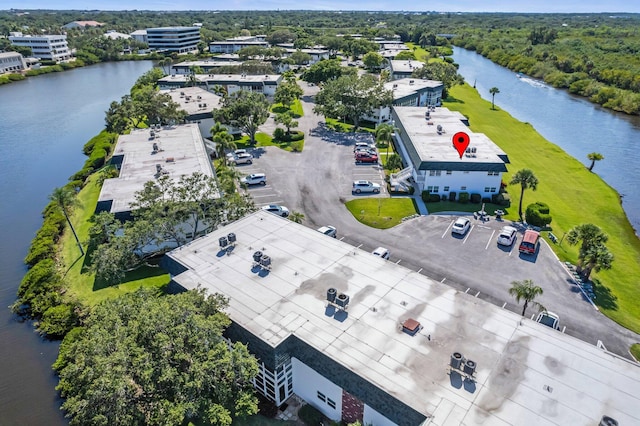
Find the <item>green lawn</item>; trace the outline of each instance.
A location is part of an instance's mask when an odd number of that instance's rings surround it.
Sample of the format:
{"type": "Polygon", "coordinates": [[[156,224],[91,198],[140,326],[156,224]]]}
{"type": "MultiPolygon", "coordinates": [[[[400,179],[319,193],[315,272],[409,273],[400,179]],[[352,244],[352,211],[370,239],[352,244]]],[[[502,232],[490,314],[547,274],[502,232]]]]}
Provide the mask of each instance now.
{"type": "MultiPolygon", "coordinates": [[[[510,162],[503,181],[508,182],[516,171],[523,168],[530,168],[539,179],[537,191],[526,190],[523,209],[530,203],[541,201],[549,205],[553,221],[551,225],[554,234],[560,238],[574,226],[585,223],[594,223],[609,235],[608,247],[615,257],[612,270],[591,274],[601,284],[596,286],[596,303],[603,313],[622,325],[636,332],[640,332],[640,287],[637,283],[637,278],[640,274],[640,243],[622,208],[618,194],[595,174],[588,171],[585,165],[542,137],[530,124],[517,121],[508,113],[498,108],[492,111],[490,102],[481,99],[476,90],[466,84],[452,88],[449,99],[445,100],[444,105],[469,117],[471,131],[484,133],[508,154],[510,162]]],[[[561,260],[577,263],[578,248],[570,246],[565,241],[561,246],[551,243],[552,247],[561,260]]],[[[508,186],[511,197],[511,207],[506,218],[517,220],[517,210],[520,194],[519,187],[508,186]]]]}
{"type": "Polygon", "coordinates": [[[636,343],[631,346],[630,351],[632,355],[636,360],[636,361],[640,361],[640,344],[636,343]]]}
{"type": "Polygon", "coordinates": [[[406,42],[405,44],[414,54],[417,60],[424,62],[426,62],[426,61],[429,56],[429,55],[426,50],[422,48],[418,45],[410,42],[406,42]]]}
{"type": "MultiPolygon", "coordinates": [[[[274,140],[271,136],[261,132],[258,132],[255,137],[256,139],[256,147],[275,146],[286,151],[292,152],[294,149],[298,152],[302,151],[304,147],[304,140],[287,142],[274,140]]],[[[237,148],[247,148],[252,146],[249,143],[249,136],[243,136],[243,137],[235,141],[237,148]]],[[[295,129],[291,129],[292,133],[293,133],[295,129]]]]}
{"type": "MultiPolygon", "coordinates": [[[[142,268],[128,274],[122,284],[111,286],[105,286],[95,281],[95,275],[86,271],[85,264],[86,257],[79,258],[79,250],[69,229],[66,229],[61,241],[62,252],[61,259],[63,269],[66,273],[64,278],[69,294],[77,298],[83,303],[94,305],[100,301],[132,291],[142,286],[155,288],[159,289],[168,283],[171,277],[159,268],[142,268]]],[[[71,220],[86,251],[89,235],[90,224],[89,219],[95,210],[101,187],[97,184],[98,172],[91,176],[87,185],[78,194],[79,205],[75,209],[71,220]]]]}
{"type": "Polygon", "coordinates": [[[300,100],[296,99],[293,103],[290,108],[286,108],[285,106],[280,103],[272,104],[271,111],[275,113],[283,113],[289,111],[291,112],[294,118],[298,118],[304,116],[303,108],[300,100]]]}
{"type": "Polygon", "coordinates": [[[402,219],[417,213],[415,206],[411,198],[360,198],[349,201],[345,204],[347,208],[356,219],[362,223],[371,227],[382,229],[387,229],[401,223],[402,219]]]}
{"type": "MultiPolygon", "coordinates": [[[[325,122],[329,128],[335,131],[340,132],[352,132],[354,128],[354,125],[341,121],[341,120],[325,117],[325,122]]],[[[360,127],[358,128],[358,132],[366,132],[375,133],[375,124],[367,122],[362,122],[364,123],[360,123],[360,127]]]]}

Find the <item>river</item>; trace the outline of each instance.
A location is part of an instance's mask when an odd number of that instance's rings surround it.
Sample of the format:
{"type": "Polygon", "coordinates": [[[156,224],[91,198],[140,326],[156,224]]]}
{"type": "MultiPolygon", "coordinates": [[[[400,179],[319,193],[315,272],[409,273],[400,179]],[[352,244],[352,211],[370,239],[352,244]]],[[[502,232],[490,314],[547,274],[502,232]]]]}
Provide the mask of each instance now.
{"type": "Polygon", "coordinates": [[[68,178],[82,167],[86,158],[82,153],[82,146],[104,127],[104,114],[110,103],[128,92],[138,77],[152,67],[151,61],[131,61],[100,64],[74,70],[28,78],[23,81],[0,86],[0,222],[4,226],[0,246],[0,425],[63,425],[68,423],[59,409],[60,401],[54,387],[58,382],[50,366],[57,356],[58,342],[46,342],[34,331],[31,323],[22,323],[6,308],[15,301],[18,286],[26,270],[23,261],[31,240],[42,223],[41,212],[48,202],[48,197],[52,190],[68,182],[68,178]]]}
{"type": "Polygon", "coordinates": [[[519,120],[530,123],[540,134],[586,165],[591,164],[586,155],[592,152],[600,152],[605,158],[595,164],[593,171],[599,175],[622,196],[622,205],[637,234],[640,230],[640,184],[640,175],[635,171],[640,170],[640,117],[613,112],[562,90],[555,89],[540,81],[524,76],[519,78],[517,74],[488,60],[475,52],[455,47],[453,58],[460,65],[459,72],[471,86],[475,83],[480,96],[490,101],[491,97],[489,90],[496,86],[500,91],[495,97],[495,104],[519,120]]]}

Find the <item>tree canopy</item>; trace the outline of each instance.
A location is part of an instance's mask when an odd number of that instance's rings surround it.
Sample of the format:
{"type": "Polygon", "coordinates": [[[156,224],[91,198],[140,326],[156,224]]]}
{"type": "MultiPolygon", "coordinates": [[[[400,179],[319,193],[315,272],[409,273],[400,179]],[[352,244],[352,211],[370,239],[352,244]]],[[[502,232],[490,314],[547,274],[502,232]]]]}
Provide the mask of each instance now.
{"type": "Polygon", "coordinates": [[[331,59],[329,60],[321,60],[312,65],[303,72],[301,76],[301,79],[308,82],[316,83],[321,83],[339,78],[344,75],[355,75],[357,71],[353,68],[342,67],[340,61],[336,59],[331,59]]]}
{"type": "Polygon", "coordinates": [[[269,116],[269,102],[263,94],[250,91],[241,90],[230,95],[226,96],[222,99],[222,106],[218,109],[213,111],[214,121],[240,128],[244,132],[249,135],[251,143],[255,143],[255,135],[260,125],[264,124],[269,116]]]}
{"type": "Polygon", "coordinates": [[[228,344],[221,335],[231,320],[222,312],[228,302],[218,295],[206,297],[203,291],[192,291],[170,296],[159,296],[148,290],[141,289],[121,297],[103,302],[92,310],[83,328],[76,328],[65,337],[54,367],[61,377],[57,388],[65,399],[62,406],[72,425],[108,425],[112,426],[151,425],[179,425],[191,420],[201,424],[230,425],[233,419],[255,414],[257,410],[257,399],[254,394],[251,381],[258,371],[258,363],[242,343],[228,344]]]}
{"type": "Polygon", "coordinates": [[[371,113],[374,109],[382,106],[391,105],[393,96],[392,91],[384,89],[384,83],[369,75],[364,75],[360,77],[353,75],[347,75],[334,80],[326,82],[320,92],[316,95],[314,111],[332,118],[349,118],[357,128],[362,117],[371,113]]]}

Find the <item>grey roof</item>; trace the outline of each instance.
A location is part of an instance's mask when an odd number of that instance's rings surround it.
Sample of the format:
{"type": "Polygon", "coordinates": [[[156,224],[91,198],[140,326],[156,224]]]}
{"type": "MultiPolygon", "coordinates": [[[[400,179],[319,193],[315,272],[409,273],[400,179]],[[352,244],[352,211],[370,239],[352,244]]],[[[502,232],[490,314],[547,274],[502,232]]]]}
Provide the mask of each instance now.
{"type": "Polygon", "coordinates": [[[200,67],[204,69],[213,67],[234,66],[238,66],[242,65],[242,62],[236,61],[205,60],[203,61],[185,61],[172,65],[172,68],[179,68],[200,67]]]}
{"type": "Polygon", "coordinates": [[[415,60],[391,60],[390,63],[392,73],[411,73],[417,69],[421,68],[425,65],[423,62],[415,60]]]}
{"type": "Polygon", "coordinates": [[[503,172],[507,170],[505,164],[509,162],[507,154],[484,134],[472,132],[463,122],[466,118],[458,112],[453,112],[443,107],[437,107],[429,112],[429,119],[425,119],[425,113],[430,110],[424,107],[411,107],[393,106],[393,114],[396,119],[396,127],[401,128],[400,136],[408,152],[414,167],[421,170],[453,170],[476,171],[494,171],[503,172]],[[465,154],[461,159],[453,144],[452,138],[458,132],[464,132],[470,137],[469,147],[477,149],[474,154],[465,154]],[[438,125],[442,130],[438,131],[438,125]]]}
{"type": "Polygon", "coordinates": [[[120,163],[121,167],[119,177],[105,180],[98,199],[99,206],[108,204],[110,213],[122,213],[131,211],[130,205],[135,199],[135,193],[143,189],[144,184],[155,179],[157,163],[173,178],[177,179],[183,175],[189,175],[195,172],[200,172],[208,176],[214,176],[212,164],[206,152],[202,137],[197,124],[185,124],[173,126],[165,126],[158,132],[153,140],[150,139],[150,129],[133,130],[130,134],[119,136],[113,155],[113,161],[120,163]],[[153,153],[153,142],[158,144],[159,152],[153,153]]]}
{"type": "Polygon", "coordinates": [[[595,425],[605,413],[623,424],[640,424],[640,367],[570,336],[458,291],[418,273],[283,218],[259,211],[169,253],[169,258],[183,266],[184,271],[173,276],[173,281],[186,289],[204,288],[208,293],[222,293],[230,298],[228,313],[234,322],[260,339],[267,346],[277,348],[293,336],[408,406],[440,425],[480,424],[503,425],[595,425]],[[475,382],[464,381],[455,373],[449,374],[448,366],[452,352],[459,352],[477,363],[475,382]],[[347,315],[336,313],[325,304],[326,290],[331,287],[351,297],[347,315]],[[272,270],[266,273],[252,269],[252,253],[259,249],[272,258],[272,270]],[[232,232],[237,236],[236,246],[228,255],[219,250],[218,239],[232,232]],[[423,328],[414,336],[402,332],[398,325],[409,318],[419,321],[423,328]]]}
{"type": "Polygon", "coordinates": [[[444,86],[442,82],[438,81],[414,78],[403,78],[391,81],[384,84],[385,89],[393,91],[393,97],[394,101],[403,99],[409,96],[417,94],[430,89],[438,89],[442,90],[444,86]]]}
{"type": "Polygon", "coordinates": [[[21,54],[18,52],[8,51],[10,52],[0,52],[0,58],[22,58],[22,54],[21,54]]]}
{"type": "Polygon", "coordinates": [[[204,89],[197,87],[183,87],[185,88],[176,89],[162,90],[161,92],[170,95],[173,101],[179,104],[181,109],[185,111],[190,116],[197,116],[206,115],[210,116],[213,109],[218,107],[221,99],[221,97],[204,89]]]}
{"type": "MultiPolygon", "coordinates": [[[[230,84],[247,85],[259,83],[270,85],[276,84],[281,80],[282,76],[277,74],[267,75],[254,75],[232,74],[196,74],[195,77],[198,82],[212,84],[220,84],[225,85],[230,84]]],[[[186,84],[189,80],[189,76],[185,75],[170,75],[158,80],[158,84],[167,83],[175,83],[186,84]]]]}

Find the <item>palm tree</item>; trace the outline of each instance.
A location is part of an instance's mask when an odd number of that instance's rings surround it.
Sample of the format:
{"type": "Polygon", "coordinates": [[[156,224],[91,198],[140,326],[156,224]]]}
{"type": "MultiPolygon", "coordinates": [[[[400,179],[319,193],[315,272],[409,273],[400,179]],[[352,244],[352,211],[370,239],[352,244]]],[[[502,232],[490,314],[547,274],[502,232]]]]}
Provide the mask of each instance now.
{"type": "Polygon", "coordinates": [[[510,295],[514,296],[518,304],[523,299],[524,303],[522,312],[522,316],[525,316],[526,309],[530,303],[537,306],[540,310],[544,310],[544,306],[533,300],[538,296],[543,294],[543,290],[541,287],[534,285],[533,281],[529,279],[521,281],[512,281],[512,286],[508,291],[510,295]]]}
{"type": "Polygon", "coordinates": [[[297,223],[301,224],[304,219],[305,219],[305,215],[303,213],[295,211],[292,211],[290,215],[289,214],[288,219],[296,223],[297,223]]]}
{"type": "Polygon", "coordinates": [[[165,58],[159,61],[158,64],[163,70],[166,74],[170,74],[170,71],[172,63],[172,58],[168,57],[165,57],[165,58]],[[164,67],[166,66],[167,68],[164,67]]]}
{"type": "Polygon", "coordinates": [[[74,236],[81,253],[81,256],[84,256],[85,252],[80,242],[76,232],[70,220],[68,210],[78,203],[74,193],[71,189],[64,187],[60,187],[54,189],[52,193],[49,197],[50,201],[54,202],[58,206],[62,212],[74,236]]]}
{"type": "Polygon", "coordinates": [[[489,91],[489,92],[492,96],[492,110],[495,109],[494,103],[495,95],[499,93],[501,93],[500,92],[499,88],[495,87],[492,87],[489,91]]]}
{"type": "Polygon", "coordinates": [[[576,226],[567,233],[566,238],[570,245],[575,245],[581,242],[579,253],[580,266],[583,270],[579,271],[587,277],[599,262],[600,264],[596,270],[605,269],[611,268],[606,266],[607,263],[611,263],[613,256],[609,253],[604,244],[608,241],[608,236],[597,226],[589,223],[576,226]]]}
{"type": "Polygon", "coordinates": [[[521,184],[521,191],[519,203],[519,215],[521,222],[523,219],[522,208],[523,202],[523,198],[525,189],[530,188],[534,191],[537,189],[538,180],[531,169],[521,169],[515,173],[510,182],[510,185],[521,184]]]}
{"type": "Polygon", "coordinates": [[[600,244],[589,247],[581,257],[582,275],[588,280],[591,272],[594,270],[597,272],[604,269],[611,269],[614,256],[604,244],[600,244]]]}
{"type": "Polygon", "coordinates": [[[603,160],[605,157],[601,154],[597,152],[592,152],[587,155],[588,159],[592,162],[591,163],[588,169],[590,172],[594,168],[595,162],[598,161],[603,160]]]}
{"type": "Polygon", "coordinates": [[[376,129],[375,134],[377,142],[386,144],[387,150],[387,160],[389,153],[389,148],[393,139],[394,134],[396,130],[395,126],[391,124],[386,123],[379,125],[376,129]]]}
{"type": "Polygon", "coordinates": [[[232,135],[225,131],[216,133],[213,137],[213,141],[216,143],[216,152],[218,157],[222,159],[223,165],[227,166],[226,156],[225,154],[227,150],[233,150],[237,147],[235,143],[232,135]]]}
{"type": "Polygon", "coordinates": [[[210,134],[212,138],[215,137],[216,134],[222,132],[226,132],[228,131],[226,127],[221,124],[217,122],[210,128],[210,134]]]}

